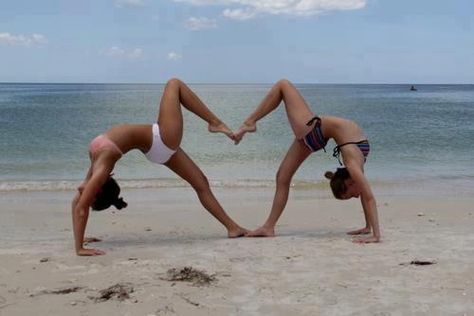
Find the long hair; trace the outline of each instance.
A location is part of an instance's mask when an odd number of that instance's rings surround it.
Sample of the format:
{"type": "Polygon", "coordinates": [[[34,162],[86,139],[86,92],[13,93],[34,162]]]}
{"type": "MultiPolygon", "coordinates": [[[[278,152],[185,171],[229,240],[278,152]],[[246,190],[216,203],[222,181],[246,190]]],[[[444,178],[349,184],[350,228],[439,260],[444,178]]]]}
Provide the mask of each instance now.
{"type": "Polygon", "coordinates": [[[343,199],[343,194],[347,192],[347,187],[345,183],[345,180],[352,178],[351,177],[347,169],[345,168],[337,168],[336,172],[334,173],[330,171],[325,172],[324,176],[328,179],[330,179],[330,186],[332,190],[333,194],[336,199],[343,199]]]}
{"type": "Polygon", "coordinates": [[[121,209],[129,205],[122,199],[124,198],[119,197],[121,191],[119,186],[116,181],[112,177],[112,175],[110,175],[102,187],[99,193],[97,193],[96,198],[94,202],[91,206],[93,210],[98,211],[104,210],[108,208],[113,205],[116,209],[121,209]]]}

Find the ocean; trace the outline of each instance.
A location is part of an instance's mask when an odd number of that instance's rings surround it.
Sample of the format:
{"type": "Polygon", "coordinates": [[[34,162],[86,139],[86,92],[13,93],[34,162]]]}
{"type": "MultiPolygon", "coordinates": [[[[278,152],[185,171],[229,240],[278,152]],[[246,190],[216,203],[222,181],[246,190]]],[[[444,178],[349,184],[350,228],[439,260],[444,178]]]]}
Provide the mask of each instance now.
{"type": "MultiPolygon", "coordinates": [[[[365,168],[366,175],[376,188],[384,188],[393,193],[423,189],[461,195],[474,193],[474,85],[417,85],[417,91],[410,91],[410,85],[374,84],[363,85],[329,84],[295,84],[315,113],[338,116],[354,120],[361,126],[370,141],[371,149],[365,168]]],[[[90,141],[114,124],[125,123],[152,123],[156,121],[159,102],[164,84],[52,84],[0,83],[0,191],[70,190],[75,188],[84,177],[89,165],[87,150],[90,141]]],[[[223,135],[209,133],[205,122],[184,109],[184,136],[181,146],[204,172],[214,187],[273,187],[276,170],[292,142],[293,136],[283,105],[258,123],[256,133],[246,135],[238,146],[223,135]]],[[[272,85],[268,84],[189,84],[213,112],[232,129],[237,130],[243,121],[258,104],[272,85]]],[[[119,161],[114,172],[123,188],[181,187],[187,185],[165,167],[149,163],[139,151],[132,151],[119,161]]],[[[338,168],[338,161],[330,155],[335,142],[329,141],[327,153],[320,151],[310,156],[294,176],[294,187],[304,189],[327,189],[327,182],[323,176],[324,171],[338,168]]]]}

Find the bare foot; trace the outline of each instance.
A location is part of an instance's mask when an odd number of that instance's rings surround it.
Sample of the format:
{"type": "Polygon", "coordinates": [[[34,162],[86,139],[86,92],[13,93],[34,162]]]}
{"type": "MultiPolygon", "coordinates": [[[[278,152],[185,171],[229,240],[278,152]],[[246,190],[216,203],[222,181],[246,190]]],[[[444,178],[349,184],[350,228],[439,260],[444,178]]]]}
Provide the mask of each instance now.
{"type": "Polygon", "coordinates": [[[249,232],[244,236],[248,237],[275,237],[274,228],[270,228],[264,227],[263,226],[253,231],[249,232]]]}
{"type": "Polygon", "coordinates": [[[248,124],[244,123],[240,128],[237,133],[234,134],[234,141],[235,145],[239,144],[245,133],[249,132],[252,133],[256,131],[256,124],[248,124]]]}
{"type": "Polygon", "coordinates": [[[208,128],[209,132],[214,133],[223,133],[230,138],[230,139],[235,141],[234,134],[224,123],[213,125],[215,124],[209,124],[208,128]]]}
{"type": "Polygon", "coordinates": [[[236,238],[246,236],[244,235],[248,233],[248,230],[240,227],[238,227],[238,228],[230,230],[228,230],[228,237],[231,238],[236,238]]]}
{"type": "Polygon", "coordinates": [[[348,235],[356,235],[369,234],[371,233],[371,229],[366,227],[367,228],[364,228],[352,231],[347,232],[348,235]]]}

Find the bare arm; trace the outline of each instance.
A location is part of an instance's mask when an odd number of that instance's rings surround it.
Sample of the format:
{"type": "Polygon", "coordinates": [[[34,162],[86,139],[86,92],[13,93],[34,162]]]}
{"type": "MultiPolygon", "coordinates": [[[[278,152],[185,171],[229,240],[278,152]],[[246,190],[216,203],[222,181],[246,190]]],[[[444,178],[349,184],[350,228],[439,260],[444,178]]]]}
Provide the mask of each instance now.
{"type": "Polygon", "coordinates": [[[381,237],[378,220],[378,214],[377,210],[376,201],[371,189],[370,185],[361,168],[361,167],[356,164],[345,164],[350,174],[353,181],[360,187],[361,193],[360,197],[366,221],[366,228],[372,228],[373,237],[363,238],[355,241],[362,242],[379,242],[381,237]]]}
{"type": "Polygon", "coordinates": [[[276,186],[276,190],[271,211],[269,216],[264,225],[256,230],[249,233],[247,236],[252,237],[270,237],[274,236],[274,228],[284,209],[287,203],[291,181],[294,174],[302,163],[311,153],[301,142],[295,139],[282,162],[277,173],[276,186]]]}
{"type": "Polygon", "coordinates": [[[73,227],[75,242],[75,248],[77,255],[99,255],[104,254],[104,252],[96,249],[87,249],[83,247],[85,230],[87,223],[89,213],[89,209],[93,202],[97,193],[105,182],[109,174],[108,170],[103,169],[95,172],[79,191],[74,198],[72,205],[72,215],[73,227]]]}

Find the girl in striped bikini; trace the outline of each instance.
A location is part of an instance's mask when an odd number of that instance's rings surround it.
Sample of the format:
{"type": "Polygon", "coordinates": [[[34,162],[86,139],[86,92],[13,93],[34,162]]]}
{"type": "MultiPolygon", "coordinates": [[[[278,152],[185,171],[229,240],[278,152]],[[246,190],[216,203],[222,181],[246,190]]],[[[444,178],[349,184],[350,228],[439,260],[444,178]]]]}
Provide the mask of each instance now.
{"type": "Polygon", "coordinates": [[[274,236],[274,228],[287,203],[291,180],[295,172],[306,158],[312,153],[325,148],[329,139],[333,138],[337,145],[332,155],[337,158],[342,167],[335,172],[326,172],[324,176],[330,180],[330,185],[334,195],[338,199],[344,200],[352,198],[360,198],[365,217],[366,224],[364,228],[349,232],[350,235],[373,234],[367,237],[356,239],[356,242],[368,243],[380,241],[380,234],[377,211],[376,202],[369,183],[364,174],[363,167],[370,148],[367,140],[359,126],[354,121],[332,116],[315,116],[297,89],[288,80],[280,80],[272,88],[256,109],[244,122],[238,132],[234,134],[236,145],[240,142],[246,132],[256,132],[256,122],[278,107],[280,103],[284,102],[289,122],[295,135],[295,138],[280,166],[276,177],[276,190],[270,215],[263,226],[247,234],[252,237],[261,237],[274,236]]]}

